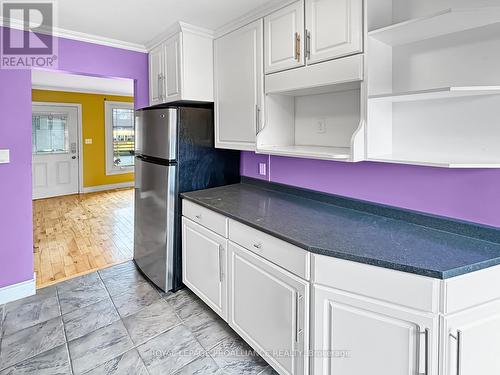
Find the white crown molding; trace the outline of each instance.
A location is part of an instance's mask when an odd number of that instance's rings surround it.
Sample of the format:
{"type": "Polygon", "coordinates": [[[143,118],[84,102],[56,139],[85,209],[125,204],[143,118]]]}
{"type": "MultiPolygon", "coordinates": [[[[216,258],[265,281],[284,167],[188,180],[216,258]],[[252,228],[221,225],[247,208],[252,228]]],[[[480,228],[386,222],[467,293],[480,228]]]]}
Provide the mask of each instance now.
{"type": "Polygon", "coordinates": [[[189,33],[213,39],[214,35],[214,31],[209,29],[204,28],[192,25],[185,22],[179,21],[172,25],[165,31],[158,35],[145,44],[148,51],[156,47],[166,40],[180,32],[189,32],[189,33]]]}
{"type": "Polygon", "coordinates": [[[271,3],[272,4],[261,7],[249,12],[238,18],[228,23],[216,30],[214,34],[214,38],[218,38],[226,34],[244,26],[254,21],[270,14],[279,9],[291,4],[297,0],[278,0],[271,3]]]}
{"type": "Polygon", "coordinates": [[[77,89],[69,88],[61,86],[57,86],[41,85],[33,84],[32,89],[42,90],[47,91],[58,91],[76,93],[90,94],[103,95],[122,96],[127,97],[132,97],[135,95],[132,93],[127,93],[115,91],[105,90],[77,89]]]}
{"type": "MultiPolygon", "coordinates": [[[[52,36],[85,42],[106,46],[138,52],[147,52],[146,46],[140,44],[132,43],[85,33],[54,27],[52,31],[52,36]]],[[[14,29],[23,30],[24,28],[24,22],[14,19],[12,19],[9,26],[14,29]]],[[[0,20],[0,26],[6,27],[8,23],[3,16],[0,20]]],[[[43,30],[42,28],[41,33],[50,34],[50,30],[43,30]]]]}

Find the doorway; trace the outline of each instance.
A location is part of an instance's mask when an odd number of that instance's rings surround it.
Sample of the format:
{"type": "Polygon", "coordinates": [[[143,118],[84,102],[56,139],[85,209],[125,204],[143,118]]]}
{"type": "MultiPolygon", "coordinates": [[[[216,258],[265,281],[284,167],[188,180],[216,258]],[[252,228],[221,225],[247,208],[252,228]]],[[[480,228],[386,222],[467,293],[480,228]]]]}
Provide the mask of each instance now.
{"type": "Polygon", "coordinates": [[[71,105],[56,103],[33,103],[32,112],[32,151],[33,158],[32,162],[33,186],[33,199],[39,199],[80,193],[80,172],[81,168],[79,155],[81,116],[81,110],[78,105],[71,105]]]}
{"type": "Polygon", "coordinates": [[[33,248],[37,288],[43,287],[130,260],[133,256],[134,216],[134,168],[133,164],[134,134],[134,82],[130,80],[83,76],[58,72],[32,71],[33,200],[33,248]]]}

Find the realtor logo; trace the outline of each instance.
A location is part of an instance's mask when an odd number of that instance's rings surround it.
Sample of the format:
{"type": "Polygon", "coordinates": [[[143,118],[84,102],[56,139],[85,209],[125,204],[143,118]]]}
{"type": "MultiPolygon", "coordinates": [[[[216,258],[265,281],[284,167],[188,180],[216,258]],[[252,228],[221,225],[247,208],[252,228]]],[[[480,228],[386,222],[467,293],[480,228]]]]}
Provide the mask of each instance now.
{"type": "Polygon", "coordinates": [[[2,15],[4,22],[1,38],[1,62],[0,67],[3,69],[29,69],[33,67],[50,68],[56,68],[57,56],[56,50],[57,44],[53,36],[54,14],[54,4],[51,2],[30,2],[4,1],[2,4],[2,15]]]}

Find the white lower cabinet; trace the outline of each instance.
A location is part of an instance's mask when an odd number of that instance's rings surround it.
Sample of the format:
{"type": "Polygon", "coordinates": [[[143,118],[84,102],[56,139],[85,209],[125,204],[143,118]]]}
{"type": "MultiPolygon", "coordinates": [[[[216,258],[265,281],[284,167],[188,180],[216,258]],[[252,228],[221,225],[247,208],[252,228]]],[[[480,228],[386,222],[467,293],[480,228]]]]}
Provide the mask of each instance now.
{"type": "Polygon", "coordinates": [[[312,255],[301,249],[190,202],[184,202],[182,225],[183,282],[216,312],[281,375],[432,375],[500,375],[500,291],[494,287],[500,281],[500,265],[443,281],[378,267],[319,255],[312,255]]]}
{"type": "Polygon", "coordinates": [[[443,350],[442,375],[500,375],[500,302],[496,301],[476,308],[442,318],[442,344],[443,350]]]}
{"type": "Polygon", "coordinates": [[[227,240],[219,235],[183,217],[182,222],[182,246],[183,268],[183,283],[187,286],[225,320],[227,317],[227,305],[226,301],[227,293],[226,271],[227,247],[227,240]]]}
{"type": "Polygon", "coordinates": [[[308,369],[307,353],[309,332],[308,326],[309,298],[309,283],[237,245],[229,242],[229,302],[228,321],[231,327],[269,362],[279,374],[308,374],[308,369]]]}
{"type": "Polygon", "coordinates": [[[406,309],[400,309],[388,304],[375,302],[369,299],[356,296],[329,288],[315,285],[313,289],[313,299],[312,336],[314,359],[313,366],[315,375],[351,375],[372,374],[395,375],[436,374],[438,319],[431,314],[419,314],[406,309]]]}

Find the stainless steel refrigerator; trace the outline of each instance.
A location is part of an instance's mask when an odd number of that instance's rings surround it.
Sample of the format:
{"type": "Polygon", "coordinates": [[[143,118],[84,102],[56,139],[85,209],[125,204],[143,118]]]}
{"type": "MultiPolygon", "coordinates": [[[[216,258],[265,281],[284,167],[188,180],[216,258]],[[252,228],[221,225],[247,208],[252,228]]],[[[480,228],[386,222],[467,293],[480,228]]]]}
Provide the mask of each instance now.
{"type": "Polygon", "coordinates": [[[183,106],[154,107],[136,111],[135,152],[135,205],[134,260],[142,272],[156,285],[164,291],[177,290],[182,286],[181,217],[181,208],[180,193],[239,182],[239,151],[214,149],[214,133],[213,110],[209,108],[183,106]]]}

